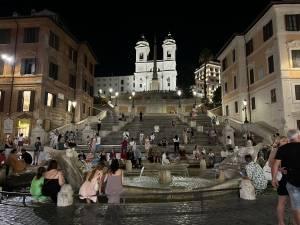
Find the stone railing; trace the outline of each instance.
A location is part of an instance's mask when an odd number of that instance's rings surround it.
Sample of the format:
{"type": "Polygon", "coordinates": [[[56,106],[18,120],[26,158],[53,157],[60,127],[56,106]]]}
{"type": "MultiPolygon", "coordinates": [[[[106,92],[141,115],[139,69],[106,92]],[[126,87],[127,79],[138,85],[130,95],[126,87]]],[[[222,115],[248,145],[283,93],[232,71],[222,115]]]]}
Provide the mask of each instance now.
{"type": "Polygon", "coordinates": [[[81,130],[82,130],[87,126],[91,124],[89,123],[96,123],[99,119],[101,120],[105,118],[106,116],[106,111],[101,111],[98,115],[94,116],[90,116],[85,119],[74,124],[70,123],[52,130],[52,132],[56,130],[60,133],[65,133],[67,131],[71,131],[71,130],[75,131],[76,129],[81,130]]]}
{"type": "Polygon", "coordinates": [[[272,142],[272,137],[273,133],[270,131],[257,124],[253,123],[244,123],[241,121],[225,116],[219,116],[210,111],[208,111],[207,115],[211,118],[215,116],[217,118],[221,125],[222,124],[226,123],[226,119],[229,122],[230,126],[239,131],[243,133],[245,132],[249,133],[247,132],[253,133],[263,138],[263,142],[266,144],[271,144],[272,142]]]}

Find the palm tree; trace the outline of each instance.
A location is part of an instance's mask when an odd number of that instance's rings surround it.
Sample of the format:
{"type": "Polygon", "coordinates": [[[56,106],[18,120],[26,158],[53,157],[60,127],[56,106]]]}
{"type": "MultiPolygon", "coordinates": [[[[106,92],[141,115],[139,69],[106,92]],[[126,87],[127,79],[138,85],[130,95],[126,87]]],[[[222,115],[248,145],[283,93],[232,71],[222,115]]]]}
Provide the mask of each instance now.
{"type": "Polygon", "coordinates": [[[200,79],[204,81],[204,99],[206,103],[207,101],[207,86],[206,75],[206,71],[207,63],[213,59],[213,55],[211,51],[209,49],[205,48],[200,52],[199,60],[200,68],[204,63],[204,72],[202,77],[200,74],[200,79]]]}

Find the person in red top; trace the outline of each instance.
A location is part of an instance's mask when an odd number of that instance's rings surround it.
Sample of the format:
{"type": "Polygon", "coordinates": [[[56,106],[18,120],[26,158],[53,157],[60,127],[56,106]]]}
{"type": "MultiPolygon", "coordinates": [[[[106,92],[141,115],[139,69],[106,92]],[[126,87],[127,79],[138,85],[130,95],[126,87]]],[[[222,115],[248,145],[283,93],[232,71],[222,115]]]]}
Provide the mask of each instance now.
{"type": "Polygon", "coordinates": [[[121,144],[121,159],[126,159],[127,150],[128,142],[127,138],[124,138],[124,139],[121,144]]]}
{"type": "Polygon", "coordinates": [[[0,168],[5,165],[6,161],[6,157],[4,151],[5,150],[0,150],[0,168]]]}

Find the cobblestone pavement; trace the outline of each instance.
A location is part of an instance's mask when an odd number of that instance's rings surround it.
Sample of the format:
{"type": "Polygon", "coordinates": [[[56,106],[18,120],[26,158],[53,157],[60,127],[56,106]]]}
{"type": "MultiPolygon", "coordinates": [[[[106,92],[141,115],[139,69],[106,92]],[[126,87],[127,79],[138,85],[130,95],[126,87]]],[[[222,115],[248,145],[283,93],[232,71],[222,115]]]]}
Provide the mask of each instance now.
{"type": "Polygon", "coordinates": [[[190,202],[149,203],[129,203],[117,206],[110,206],[106,204],[93,204],[89,205],[82,203],[77,203],[73,206],[69,207],[59,208],[52,204],[34,205],[30,205],[24,207],[14,202],[10,202],[5,204],[0,204],[0,225],[42,225],[46,224],[55,225],[92,225],[96,224],[103,225],[152,225],[160,224],[171,225],[253,225],[272,225],[276,224],[275,208],[277,195],[273,192],[259,196],[257,200],[253,201],[247,201],[239,199],[236,195],[221,196],[200,201],[190,202]]]}

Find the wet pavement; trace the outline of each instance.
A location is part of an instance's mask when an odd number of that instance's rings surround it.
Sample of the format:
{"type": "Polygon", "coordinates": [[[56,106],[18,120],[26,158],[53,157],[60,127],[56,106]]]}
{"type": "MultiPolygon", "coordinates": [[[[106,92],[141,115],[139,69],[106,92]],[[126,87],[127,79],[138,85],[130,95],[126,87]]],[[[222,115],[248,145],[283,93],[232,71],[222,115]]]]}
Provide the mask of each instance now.
{"type": "Polygon", "coordinates": [[[182,225],[252,225],[272,225],[276,224],[275,210],[277,197],[275,192],[269,192],[260,196],[254,201],[248,201],[239,199],[236,195],[230,195],[207,198],[202,201],[182,202],[148,203],[129,203],[118,205],[110,205],[101,203],[88,205],[84,203],[76,203],[70,207],[59,208],[52,204],[46,204],[38,205],[30,204],[25,207],[15,199],[0,205],[0,225],[42,225],[46,224],[69,225],[111,225],[147,225],[151,224],[182,225]]]}

